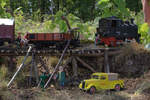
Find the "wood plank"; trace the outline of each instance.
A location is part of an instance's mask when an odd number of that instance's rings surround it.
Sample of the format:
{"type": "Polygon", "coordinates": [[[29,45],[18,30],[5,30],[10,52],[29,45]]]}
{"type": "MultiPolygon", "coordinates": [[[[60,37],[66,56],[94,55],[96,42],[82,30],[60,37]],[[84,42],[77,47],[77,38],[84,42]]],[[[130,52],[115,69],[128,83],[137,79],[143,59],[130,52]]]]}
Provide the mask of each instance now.
{"type": "Polygon", "coordinates": [[[105,67],[105,71],[106,73],[110,73],[110,68],[108,58],[108,50],[105,50],[104,55],[104,59],[105,67]]]}
{"type": "Polygon", "coordinates": [[[78,69],[77,71],[78,68],[76,59],[73,57],[72,61],[73,71],[73,77],[77,77],[78,75],[78,69]]]}
{"type": "Polygon", "coordinates": [[[78,57],[75,58],[86,67],[92,71],[92,72],[96,72],[90,65],[86,63],[78,57]]]}

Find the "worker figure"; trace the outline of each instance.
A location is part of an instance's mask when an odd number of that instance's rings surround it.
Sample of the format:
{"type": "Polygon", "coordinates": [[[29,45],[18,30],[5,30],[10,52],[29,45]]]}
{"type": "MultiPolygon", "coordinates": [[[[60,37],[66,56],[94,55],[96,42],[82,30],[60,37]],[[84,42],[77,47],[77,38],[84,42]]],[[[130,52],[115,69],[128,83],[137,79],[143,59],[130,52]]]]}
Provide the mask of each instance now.
{"type": "Polygon", "coordinates": [[[19,42],[21,41],[21,33],[19,31],[16,41],[19,42]]]}
{"type": "Polygon", "coordinates": [[[18,47],[23,47],[24,43],[23,38],[21,36],[22,33],[20,31],[18,34],[17,40],[16,38],[17,44],[18,47]]]}
{"type": "Polygon", "coordinates": [[[24,44],[24,46],[27,46],[28,42],[27,37],[27,32],[24,36],[23,40],[24,44]]]}
{"type": "Polygon", "coordinates": [[[43,88],[44,88],[44,86],[47,80],[51,75],[51,74],[46,73],[45,71],[40,77],[40,82],[41,80],[40,87],[43,88]]]}
{"type": "Polygon", "coordinates": [[[100,38],[99,40],[100,37],[99,36],[101,35],[97,34],[95,36],[95,45],[99,44],[100,42],[100,38]]]}
{"type": "Polygon", "coordinates": [[[60,88],[63,89],[65,84],[65,79],[66,81],[65,76],[66,78],[65,72],[62,66],[59,67],[58,76],[58,80],[60,88]]]}

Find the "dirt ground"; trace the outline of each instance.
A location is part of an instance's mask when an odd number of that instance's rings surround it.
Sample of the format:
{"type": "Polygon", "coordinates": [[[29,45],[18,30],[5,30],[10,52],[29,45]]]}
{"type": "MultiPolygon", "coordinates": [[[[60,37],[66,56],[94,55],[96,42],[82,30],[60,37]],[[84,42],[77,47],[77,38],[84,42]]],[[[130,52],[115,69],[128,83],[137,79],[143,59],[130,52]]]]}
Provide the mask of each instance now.
{"type": "Polygon", "coordinates": [[[53,87],[50,87],[46,89],[35,88],[25,89],[14,89],[16,88],[9,89],[5,88],[0,90],[0,100],[150,100],[150,94],[149,96],[150,90],[150,89],[145,92],[137,92],[138,88],[135,88],[136,84],[135,86],[135,83],[139,84],[139,80],[141,79],[135,79],[137,80],[129,79],[131,80],[126,80],[125,79],[126,83],[125,89],[119,92],[113,91],[108,91],[110,90],[104,91],[105,90],[98,91],[93,95],[91,95],[88,93],[82,91],[77,87],[67,88],[67,87],[62,90],[57,90],[53,87]],[[134,86],[128,86],[129,84],[133,84],[134,86]]]}
{"type": "Polygon", "coordinates": [[[113,91],[108,91],[110,90],[105,91],[105,90],[98,91],[93,95],[89,95],[91,94],[82,91],[77,87],[69,87],[71,88],[66,87],[62,90],[55,89],[55,87],[53,86],[49,87],[46,89],[37,88],[35,87],[26,89],[22,88],[17,88],[13,87],[10,89],[9,89],[6,87],[0,87],[0,100],[150,100],[150,79],[150,71],[138,78],[123,78],[123,79],[125,83],[125,88],[119,92],[113,91]]]}
{"type": "Polygon", "coordinates": [[[1,100],[131,100],[130,96],[128,95],[130,94],[125,95],[121,95],[125,93],[121,92],[116,92],[100,91],[98,92],[93,95],[91,95],[85,92],[81,91],[77,88],[72,89],[70,90],[66,89],[62,90],[56,90],[53,88],[45,90],[42,90],[34,88],[32,89],[15,89],[4,91],[3,92],[0,97],[1,97],[1,100]]]}

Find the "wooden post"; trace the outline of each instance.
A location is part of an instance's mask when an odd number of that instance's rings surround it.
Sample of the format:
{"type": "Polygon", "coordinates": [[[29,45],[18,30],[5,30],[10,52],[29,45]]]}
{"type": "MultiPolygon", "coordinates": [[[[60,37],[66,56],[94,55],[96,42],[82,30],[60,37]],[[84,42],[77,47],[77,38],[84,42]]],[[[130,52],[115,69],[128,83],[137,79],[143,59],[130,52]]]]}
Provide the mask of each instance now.
{"type": "Polygon", "coordinates": [[[73,72],[73,77],[77,77],[78,75],[78,73],[77,68],[78,70],[77,62],[75,58],[72,59],[73,72]]]}
{"type": "Polygon", "coordinates": [[[23,62],[22,63],[19,67],[18,69],[12,78],[7,85],[8,88],[9,86],[12,82],[18,73],[24,65],[25,62],[28,56],[29,56],[29,52],[31,51],[32,47],[33,46],[30,46],[25,57],[24,58],[23,62]]]}
{"type": "Polygon", "coordinates": [[[8,59],[8,69],[11,73],[12,72],[16,69],[16,61],[13,61],[17,59],[16,58],[12,56],[11,55],[8,59]]]}
{"type": "Polygon", "coordinates": [[[36,61],[35,54],[32,54],[32,65],[34,69],[34,73],[36,78],[36,83],[40,82],[39,81],[39,78],[37,66],[36,61]]]}
{"type": "Polygon", "coordinates": [[[101,58],[97,58],[97,65],[99,68],[99,72],[102,72],[103,70],[104,61],[104,57],[99,57],[101,58]]]}
{"type": "Polygon", "coordinates": [[[110,73],[109,63],[108,58],[108,49],[106,48],[104,52],[104,59],[105,67],[104,65],[105,69],[104,67],[106,73],[110,73]]]}
{"type": "Polygon", "coordinates": [[[29,82],[29,86],[31,86],[32,77],[33,75],[32,74],[33,66],[31,66],[30,69],[30,75],[29,82]]]}

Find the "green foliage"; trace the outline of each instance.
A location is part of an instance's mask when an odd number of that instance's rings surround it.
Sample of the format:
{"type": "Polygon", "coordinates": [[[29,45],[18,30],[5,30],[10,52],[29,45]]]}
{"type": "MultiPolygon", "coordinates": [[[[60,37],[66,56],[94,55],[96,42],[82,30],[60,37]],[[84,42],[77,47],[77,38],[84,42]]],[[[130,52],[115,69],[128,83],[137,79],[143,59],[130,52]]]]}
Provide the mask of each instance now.
{"type": "Polygon", "coordinates": [[[147,23],[145,23],[139,26],[139,32],[141,35],[141,43],[145,44],[150,43],[150,36],[149,27],[147,23]]]}
{"type": "Polygon", "coordinates": [[[40,21],[41,19],[40,12],[39,8],[38,10],[32,13],[32,19],[35,21],[40,21]]]}
{"type": "Polygon", "coordinates": [[[101,0],[97,3],[100,5],[105,3],[109,3],[111,1],[109,0],[101,0]]]}
{"type": "Polygon", "coordinates": [[[25,27],[22,27],[24,22],[23,10],[22,12],[21,7],[17,9],[14,11],[15,23],[15,27],[16,25],[15,29],[18,30],[23,30],[21,29],[25,27]],[[19,26],[19,27],[18,28],[18,26],[19,26]]]}
{"type": "Polygon", "coordinates": [[[97,5],[99,9],[100,9],[102,13],[101,12],[101,17],[105,17],[116,16],[122,19],[128,19],[132,16],[130,16],[130,11],[126,8],[126,4],[125,0],[99,0],[98,3],[98,5],[97,5]]]}
{"type": "Polygon", "coordinates": [[[6,10],[5,5],[6,7],[6,2],[9,0],[0,0],[0,17],[5,18],[10,18],[11,17],[10,13],[7,13],[6,10]]]}
{"type": "Polygon", "coordinates": [[[53,25],[54,23],[57,27],[58,26],[60,32],[66,32],[67,30],[67,26],[65,22],[65,21],[62,20],[61,17],[62,16],[65,14],[61,11],[59,11],[55,14],[57,15],[54,15],[54,20],[53,25]]]}
{"type": "Polygon", "coordinates": [[[141,0],[125,0],[127,5],[125,6],[128,8],[132,11],[134,11],[136,13],[140,12],[142,9],[142,5],[141,0]]]}
{"type": "MultiPolygon", "coordinates": [[[[11,17],[10,14],[11,13],[12,15],[14,11],[18,8],[22,7],[22,11],[28,16],[30,16],[35,17],[32,19],[39,19],[42,21],[45,14],[51,14],[52,12],[50,9],[53,8],[53,12],[55,14],[60,10],[67,13],[67,14],[71,13],[76,16],[80,18],[81,20],[86,21],[94,20],[97,17],[101,15],[101,13],[105,14],[106,11],[106,15],[104,16],[117,15],[115,14],[119,15],[121,13],[117,11],[122,11],[120,12],[125,11],[124,13],[128,13],[126,11],[124,8],[128,8],[132,11],[138,12],[142,9],[141,0],[50,0],[52,1],[48,0],[1,0],[0,3],[0,16],[7,17],[11,17]],[[96,3],[97,4],[102,6],[99,7],[103,9],[104,5],[106,5],[108,6],[105,6],[105,10],[97,9],[96,3]],[[37,17],[36,15],[38,12],[39,18],[35,18],[37,17]],[[116,9],[116,6],[119,10],[115,10],[112,9],[116,9]],[[8,12],[10,13],[6,13],[6,9],[8,12]],[[108,11],[109,12],[111,13],[109,15],[108,11]],[[110,12],[111,9],[112,12],[110,12]],[[124,5],[125,4],[127,5],[124,5]]],[[[122,16],[121,14],[120,16],[122,16]]]]}

